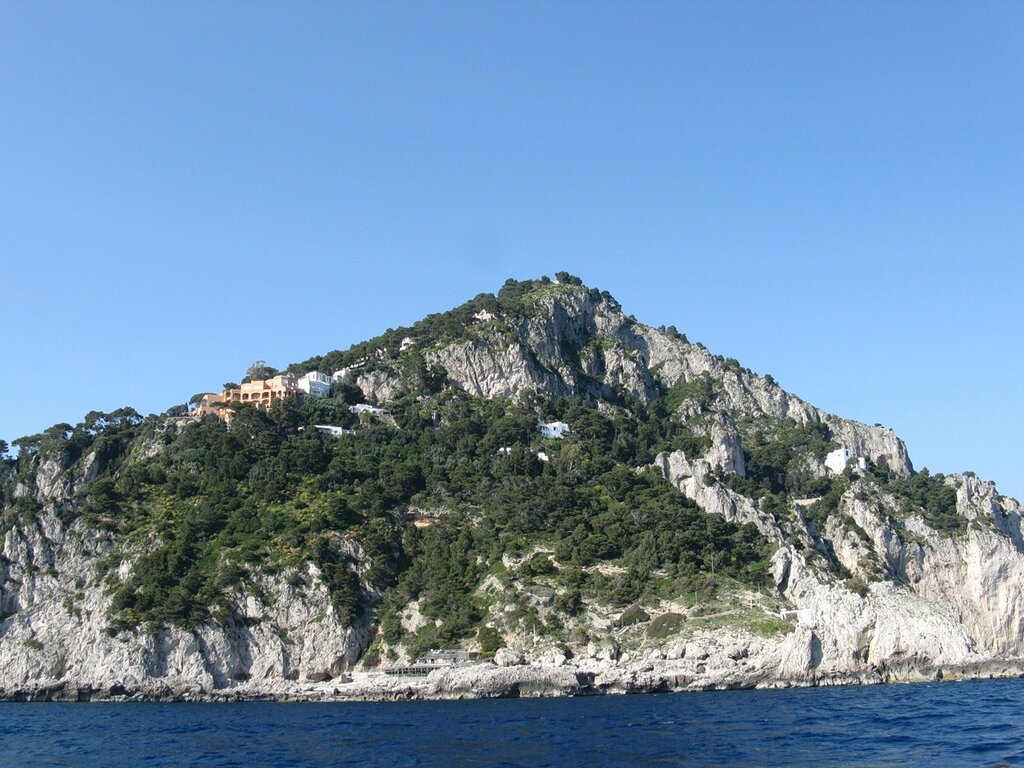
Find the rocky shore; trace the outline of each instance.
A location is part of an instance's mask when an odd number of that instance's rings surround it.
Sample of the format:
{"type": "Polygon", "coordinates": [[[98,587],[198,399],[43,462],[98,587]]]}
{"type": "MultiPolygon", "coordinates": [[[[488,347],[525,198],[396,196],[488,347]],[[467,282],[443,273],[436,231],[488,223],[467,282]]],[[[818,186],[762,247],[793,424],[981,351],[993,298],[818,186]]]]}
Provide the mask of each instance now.
{"type": "Polygon", "coordinates": [[[782,645],[752,642],[739,636],[719,635],[703,643],[689,643],[651,652],[648,656],[629,663],[604,659],[558,660],[557,664],[525,663],[519,653],[502,649],[492,661],[436,669],[424,677],[389,675],[381,670],[357,672],[338,680],[278,682],[270,686],[249,682],[211,690],[184,681],[152,683],[132,680],[100,686],[62,681],[45,681],[13,689],[0,689],[0,700],[30,702],[145,701],[186,702],[303,701],[310,702],[359,701],[442,700],[578,696],[848,685],[865,685],[1024,677],[1024,658],[939,665],[910,658],[857,672],[796,675],[779,675],[782,645]]]}

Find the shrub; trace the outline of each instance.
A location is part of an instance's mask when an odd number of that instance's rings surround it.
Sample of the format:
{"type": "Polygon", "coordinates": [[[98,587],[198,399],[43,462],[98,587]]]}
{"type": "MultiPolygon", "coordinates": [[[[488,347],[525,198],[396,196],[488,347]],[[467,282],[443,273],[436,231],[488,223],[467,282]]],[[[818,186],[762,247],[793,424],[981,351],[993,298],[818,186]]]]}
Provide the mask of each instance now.
{"type": "Polygon", "coordinates": [[[846,580],[845,583],[846,588],[864,598],[869,594],[869,588],[866,582],[859,576],[855,576],[846,580]]]}
{"type": "Polygon", "coordinates": [[[491,657],[495,654],[497,650],[504,646],[503,639],[495,628],[488,626],[481,626],[477,634],[477,638],[481,648],[481,653],[486,657],[491,657]]]}
{"type": "Polygon", "coordinates": [[[553,605],[554,609],[570,616],[575,616],[579,611],[582,606],[582,596],[579,588],[571,588],[556,596],[553,605]]]}
{"type": "Polygon", "coordinates": [[[626,627],[651,620],[649,614],[638,604],[634,603],[621,613],[619,617],[615,622],[617,627],[626,627]]]}
{"type": "Polygon", "coordinates": [[[657,639],[664,639],[676,633],[681,629],[683,622],[683,616],[677,613],[668,612],[655,618],[648,627],[647,632],[649,637],[657,639]]]}

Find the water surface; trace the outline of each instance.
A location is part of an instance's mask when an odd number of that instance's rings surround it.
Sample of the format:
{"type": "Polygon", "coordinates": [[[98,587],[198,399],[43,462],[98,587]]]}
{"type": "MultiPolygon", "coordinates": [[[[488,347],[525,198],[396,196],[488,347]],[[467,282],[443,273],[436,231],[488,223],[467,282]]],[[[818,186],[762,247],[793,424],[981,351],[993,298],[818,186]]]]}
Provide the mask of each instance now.
{"type": "Polygon", "coordinates": [[[631,766],[992,766],[1000,764],[1024,767],[1024,680],[909,685],[547,699],[450,702],[177,704],[157,703],[0,703],[0,766],[318,766],[631,766]]]}

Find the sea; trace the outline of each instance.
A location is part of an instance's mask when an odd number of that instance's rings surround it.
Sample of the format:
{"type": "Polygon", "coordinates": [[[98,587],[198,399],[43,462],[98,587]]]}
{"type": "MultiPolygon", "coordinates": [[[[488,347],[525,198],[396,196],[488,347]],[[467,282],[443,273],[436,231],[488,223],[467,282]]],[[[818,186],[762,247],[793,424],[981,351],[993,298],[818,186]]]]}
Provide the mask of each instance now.
{"type": "Polygon", "coordinates": [[[1024,679],[926,684],[568,698],[398,702],[197,704],[193,703],[0,703],[0,765],[5,766],[381,766],[389,768],[408,766],[765,766],[1024,766],[1024,679]]]}

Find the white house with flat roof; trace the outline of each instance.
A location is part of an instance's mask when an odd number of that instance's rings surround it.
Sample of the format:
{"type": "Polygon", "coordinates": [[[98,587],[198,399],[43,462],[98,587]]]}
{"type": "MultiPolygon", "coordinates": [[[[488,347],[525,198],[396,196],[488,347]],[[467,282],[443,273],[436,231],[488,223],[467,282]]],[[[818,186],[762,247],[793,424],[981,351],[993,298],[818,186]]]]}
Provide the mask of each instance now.
{"type": "Polygon", "coordinates": [[[845,448],[839,448],[827,454],[824,462],[826,467],[835,474],[841,474],[845,469],[848,461],[855,456],[851,451],[845,448]]]}
{"type": "Polygon", "coordinates": [[[342,427],[333,425],[314,425],[314,429],[322,433],[337,437],[341,437],[347,435],[352,435],[356,434],[355,430],[350,429],[346,429],[342,427]]]}
{"type": "Polygon", "coordinates": [[[385,409],[368,404],[362,403],[361,404],[351,405],[349,409],[351,413],[358,415],[366,414],[371,416],[378,417],[384,416],[388,413],[385,409]]]}
{"type": "Polygon", "coordinates": [[[571,432],[569,425],[564,422],[558,421],[553,422],[538,422],[538,428],[543,438],[551,438],[560,439],[571,432]]]}
{"type": "Polygon", "coordinates": [[[305,374],[297,379],[297,385],[298,389],[308,395],[315,397],[327,397],[330,395],[331,377],[324,373],[317,371],[312,371],[305,374]]]}
{"type": "Polygon", "coordinates": [[[844,472],[847,465],[850,460],[856,458],[857,462],[857,469],[863,472],[867,470],[867,462],[866,458],[858,456],[848,449],[844,448],[839,448],[827,454],[824,462],[827,469],[836,474],[840,474],[844,472]]]}
{"type": "Polygon", "coordinates": [[[332,374],[331,378],[334,383],[352,383],[355,377],[357,369],[361,367],[364,363],[362,361],[355,364],[339,369],[332,374]]]}

